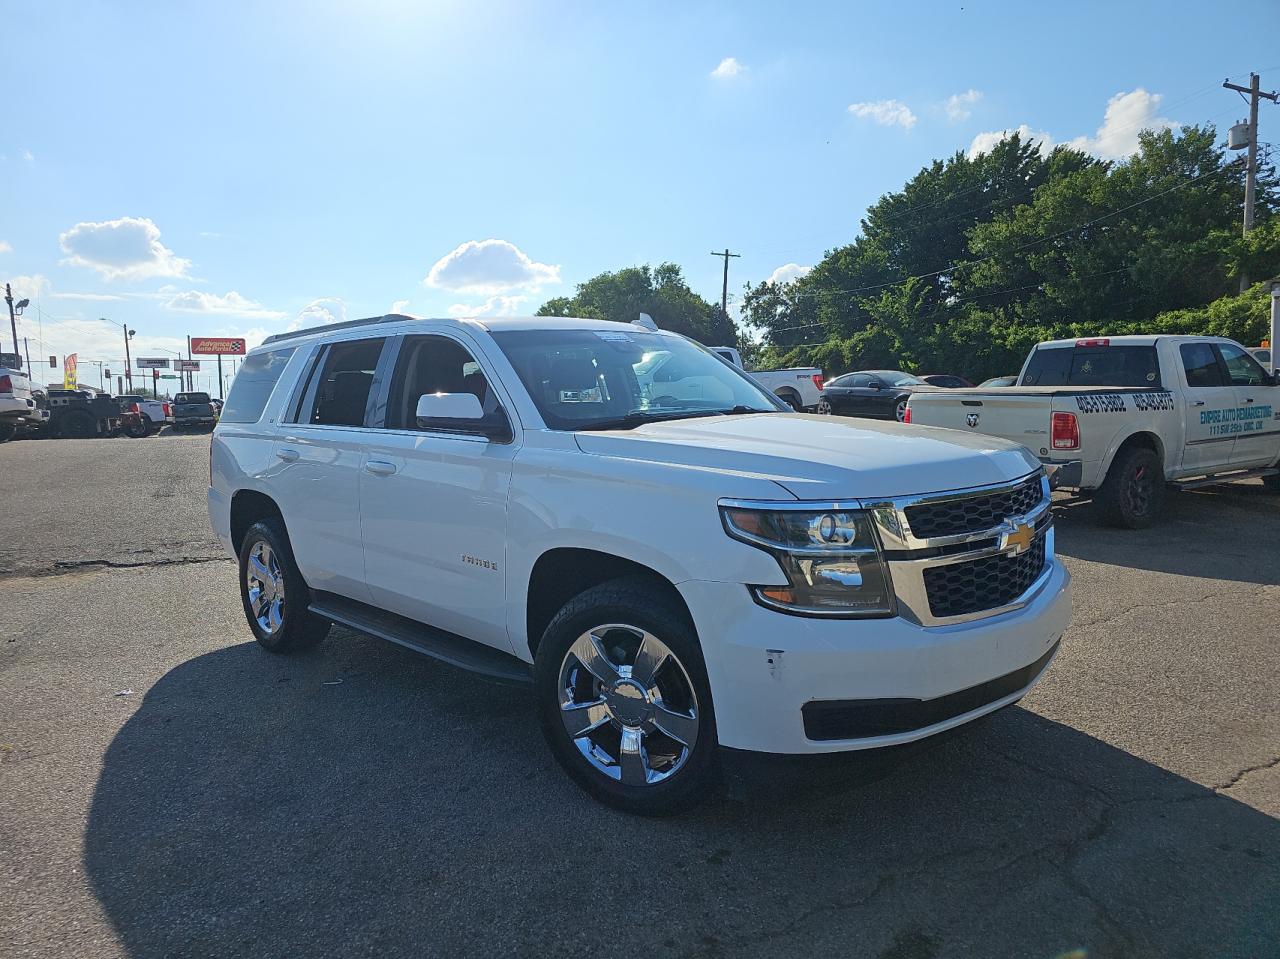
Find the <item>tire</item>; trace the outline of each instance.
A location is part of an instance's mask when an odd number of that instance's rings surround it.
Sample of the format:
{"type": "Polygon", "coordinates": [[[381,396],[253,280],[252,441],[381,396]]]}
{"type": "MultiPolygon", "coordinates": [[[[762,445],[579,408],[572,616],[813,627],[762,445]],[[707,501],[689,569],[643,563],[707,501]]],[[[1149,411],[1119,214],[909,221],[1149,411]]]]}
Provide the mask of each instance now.
{"type": "MultiPolygon", "coordinates": [[[[1264,486],[1269,492],[1276,493],[1280,493],[1280,474],[1274,474],[1262,477],[1262,482],[1264,486]]],[[[1280,464],[1276,464],[1279,468],[1280,464]]]]}
{"type": "Polygon", "coordinates": [[[246,531],[239,553],[239,576],[242,605],[250,628],[259,644],[269,652],[280,654],[300,652],[314,647],[326,637],[330,623],[306,610],[311,593],[296,565],[282,521],[273,518],[257,522],[246,531]]]}
{"type": "Polygon", "coordinates": [[[97,437],[97,424],[92,415],[85,411],[79,411],[73,410],[65,415],[59,429],[59,435],[64,438],[88,439],[97,437]]]}
{"type": "Polygon", "coordinates": [[[136,424],[131,424],[125,431],[128,436],[132,438],[144,438],[149,435],[148,421],[140,419],[136,424]]]}
{"type": "Polygon", "coordinates": [[[822,415],[832,415],[832,409],[828,400],[824,397],[820,397],[819,401],[816,407],[816,413],[822,415]]]}
{"type": "Polygon", "coordinates": [[[895,403],[894,414],[896,421],[900,423],[905,422],[906,413],[909,397],[899,397],[895,403]]]}
{"type": "Polygon", "coordinates": [[[692,624],[664,590],[645,577],[627,577],[596,586],[571,599],[548,625],[535,655],[534,692],[544,735],[555,759],[578,785],[599,801],[630,813],[649,816],[670,815],[690,808],[709,796],[719,781],[718,749],[712,702],[702,654],[692,624]],[[641,649],[659,659],[649,678],[630,678],[639,661],[653,661],[641,649]],[[570,723],[584,732],[575,738],[570,723]],[[669,736],[661,726],[680,737],[669,736]]]}
{"type": "Polygon", "coordinates": [[[774,394],[781,400],[789,405],[794,412],[803,412],[803,407],[799,395],[790,390],[785,390],[774,394]]]}
{"type": "Polygon", "coordinates": [[[0,422],[0,443],[4,443],[14,439],[19,429],[15,423],[5,422],[0,422]]]}
{"type": "Polygon", "coordinates": [[[147,414],[142,414],[142,419],[145,429],[143,436],[148,436],[157,430],[154,422],[147,414]]]}
{"type": "Polygon", "coordinates": [[[1145,446],[1134,446],[1120,452],[1113,461],[1108,473],[1095,498],[1101,519],[1106,525],[1130,529],[1148,528],[1161,513],[1164,504],[1166,488],[1162,461],[1155,451],[1145,446]]]}

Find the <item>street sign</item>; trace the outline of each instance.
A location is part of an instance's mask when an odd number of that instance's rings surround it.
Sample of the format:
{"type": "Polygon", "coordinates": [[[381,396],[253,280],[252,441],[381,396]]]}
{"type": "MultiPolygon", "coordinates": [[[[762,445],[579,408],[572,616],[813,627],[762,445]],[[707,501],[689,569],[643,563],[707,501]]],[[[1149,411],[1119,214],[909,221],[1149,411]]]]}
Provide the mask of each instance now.
{"type": "Polygon", "coordinates": [[[175,374],[161,374],[157,378],[168,380],[182,379],[181,375],[175,374]]]}
{"type": "Polygon", "coordinates": [[[200,372],[200,360],[174,359],[172,369],[179,372],[200,372]]]}
{"type": "Polygon", "coordinates": [[[142,369],[169,369],[169,360],[166,358],[144,357],[137,357],[135,361],[137,368],[142,369]]]}
{"type": "Polygon", "coordinates": [[[244,338],[192,337],[190,349],[193,354],[208,355],[244,355],[246,351],[246,344],[244,338]]]}

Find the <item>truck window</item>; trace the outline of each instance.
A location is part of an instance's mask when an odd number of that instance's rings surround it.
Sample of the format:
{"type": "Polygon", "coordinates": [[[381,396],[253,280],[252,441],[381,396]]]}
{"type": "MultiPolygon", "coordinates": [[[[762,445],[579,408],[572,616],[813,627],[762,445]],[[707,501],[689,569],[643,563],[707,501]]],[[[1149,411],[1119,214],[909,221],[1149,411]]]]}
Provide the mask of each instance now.
{"type": "Polygon", "coordinates": [[[290,348],[252,354],[246,357],[235,377],[221,416],[222,422],[237,423],[254,423],[258,421],[286,365],[295,351],[294,346],[290,348]]]}
{"type": "Polygon", "coordinates": [[[1220,343],[1218,347],[1226,367],[1232,385],[1243,386],[1257,386],[1267,384],[1267,375],[1257,361],[1244,350],[1230,343],[1220,343]]]}
{"type": "Polygon", "coordinates": [[[1079,387],[1108,386],[1134,388],[1161,388],[1158,359],[1154,345],[1115,345],[1098,347],[1055,347],[1036,349],[1029,360],[1022,384],[1028,386],[1075,386],[1079,387]]]}
{"type": "Polygon", "coordinates": [[[1180,346],[1180,353],[1188,388],[1211,388],[1225,385],[1217,357],[1210,343],[1185,343],[1180,346]]]}
{"type": "Polygon", "coordinates": [[[335,343],[330,345],[322,352],[319,371],[315,376],[315,382],[309,385],[309,400],[304,399],[304,417],[301,421],[309,424],[322,425],[363,426],[375,370],[385,342],[385,338],[377,338],[335,343]]]}
{"type": "Polygon", "coordinates": [[[497,413],[499,403],[479,365],[466,348],[449,337],[436,335],[407,337],[400,352],[392,379],[385,424],[387,429],[418,430],[416,411],[419,397],[431,393],[471,393],[476,396],[486,414],[497,413]]]}

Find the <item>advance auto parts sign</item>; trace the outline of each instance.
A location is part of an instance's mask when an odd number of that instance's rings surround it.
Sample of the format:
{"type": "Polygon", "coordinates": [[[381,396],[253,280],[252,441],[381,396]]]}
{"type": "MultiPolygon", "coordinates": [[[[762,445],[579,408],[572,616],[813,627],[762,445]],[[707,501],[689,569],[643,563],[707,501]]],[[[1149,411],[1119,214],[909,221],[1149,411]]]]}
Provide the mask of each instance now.
{"type": "Polygon", "coordinates": [[[191,354],[196,355],[246,355],[246,344],[244,338],[195,337],[191,337],[191,354]]]}

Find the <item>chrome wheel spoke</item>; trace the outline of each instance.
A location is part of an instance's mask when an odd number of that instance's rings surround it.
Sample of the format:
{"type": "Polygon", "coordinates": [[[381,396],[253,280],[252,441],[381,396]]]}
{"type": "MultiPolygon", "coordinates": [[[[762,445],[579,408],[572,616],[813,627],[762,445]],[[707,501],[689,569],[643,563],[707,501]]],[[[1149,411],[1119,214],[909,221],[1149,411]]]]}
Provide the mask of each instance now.
{"type": "Polygon", "coordinates": [[[643,633],[634,663],[631,667],[631,678],[643,686],[648,687],[652,686],[655,676],[670,654],[669,650],[659,641],[649,633],[643,633]]]}
{"type": "Polygon", "coordinates": [[[577,739],[584,736],[608,722],[611,717],[603,699],[588,703],[572,703],[561,706],[562,720],[572,739],[577,739]]]}
{"type": "Polygon", "coordinates": [[[271,631],[278,629],[282,621],[282,601],[277,599],[270,603],[267,613],[268,626],[271,631]]]}
{"type": "Polygon", "coordinates": [[[655,705],[655,709],[652,721],[658,730],[685,746],[690,748],[696,740],[698,727],[697,717],[672,710],[660,703],[655,705]]]}
{"type": "Polygon", "coordinates": [[[273,581],[274,577],[263,560],[256,555],[251,555],[249,559],[249,564],[253,577],[265,584],[273,581]]]}
{"type": "Polygon", "coordinates": [[[639,729],[627,727],[622,730],[619,760],[621,780],[626,785],[638,786],[647,785],[649,780],[649,769],[647,755],[644,748],[643,735],[639,729]]]}
{"type": "Polygon", "coordinates": [[[602,642],[592,631],[581,635],[571,648],[570,653],[603,685],[611,685],[621,679],[617,668],[604,653],[602,642]]]}
{"type": "Polygon", "coordinates": [[[249,590],[249,596],[250,606],[255,616],[261,616],[266,600],[266,595],[264,590],[260,587],[254,587],[249,590]]]}

